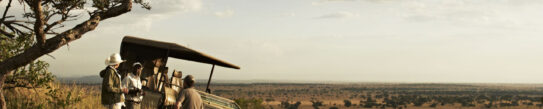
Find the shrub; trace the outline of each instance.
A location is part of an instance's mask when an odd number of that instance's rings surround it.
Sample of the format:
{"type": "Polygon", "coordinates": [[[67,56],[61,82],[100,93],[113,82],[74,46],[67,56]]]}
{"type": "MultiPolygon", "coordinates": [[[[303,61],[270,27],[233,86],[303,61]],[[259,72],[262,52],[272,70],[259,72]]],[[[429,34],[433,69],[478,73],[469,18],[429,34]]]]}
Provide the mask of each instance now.
{"type": "Polygon", "coordinates": [[[297,103],[291,104],[288,102],[290,101],[282,101],[280,105],[282,107],[286,109],[298,109],[301,104],[301,102],[299,101],[295,102],[297,103]]]}
{"type": "Polygon", "coordinates": [[[234,99],[234,100],[241,108],[246,109],[261,109],[265,107],[262,104],[263,100],[261,99],[252,98],[250,99],[240,98],[238,99],[234,99]]]}
{"type": "Polygon", "coordinates": [[[312,105],[314,108],[315,109],[319,109],[320,106],[324,106],[323,105],[322,101],[315,100],[311,100],[312,104],[312,105]]]}
{"type": "Polygon", "coordinates": [[[350,100],[344,100],[344,106],[349,107],[352,105],[352,104],[350,100]]]}

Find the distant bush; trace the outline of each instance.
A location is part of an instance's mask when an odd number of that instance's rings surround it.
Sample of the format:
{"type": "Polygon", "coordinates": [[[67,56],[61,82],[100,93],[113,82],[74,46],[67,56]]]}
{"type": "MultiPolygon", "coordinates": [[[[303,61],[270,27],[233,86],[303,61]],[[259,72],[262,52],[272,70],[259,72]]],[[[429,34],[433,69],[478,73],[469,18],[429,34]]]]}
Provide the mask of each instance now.
{"type": "MultiPolygon", "coordinates": [[[[371,98],[373,97],[369,96],[366,98],[365,104],[363,106],[365,108],[373,108],[375,105],[375,107],[380,105],[378,104],[377,104],[375,100],[371,98]]],[[[363,104],[360,105],[361,107],[362,105],[363,104]]]]}
{"type": "Polygon", "coordinates": [[[344,100],[344,106],[349,107],[352,105],[352,104],[350,100],[344,100]]]}
{"type": "Polygon", "coordinates": [[[261,109],[265,107],[262,104],[263,100],[261,99],[253,98],[249,99],[239,98],[238,99],[234,99],[234,100],[241,108],[246,109],[261,109]]]}
{"type": "Polygon", "coordinates": [[[299,101],[295,102],[297,103],[291,104],[290,105],[289,101],[282,101],[281,103],[281,107],[285,108],[286,109],[298,109],[301,104],[301,102],[299,101]]]}
{"type": "Polygon", "coordinates": [[[312,107],[314,107],[314,109],[319,109],[320,106],[324,106],[323,105],[322,101],[315,100],[311,100],[312,103],[312,107]]]}
{"type": "Polygon", "coordinates": [[[334,107],[330,107],[329,109],[340,109],[338,107],[332,106],[334,107]]]}
{"type": "Polygon", "coordinates": [[[433,103],[429,106],[433,108],[437,107],[437,104],[439,103],[433,103]]]}
{"type": "Polygon", "coordinates": [[[265,101],[268,102],[275,101],[275,99],[271,98],[266,98],[265,101]]]}
{"type": "Polygon", "coordinates": [[[489,102],[488,104],[485,104],[485,107],[488,108],[492,108],[493,106],[493,102],[489,102]]]}

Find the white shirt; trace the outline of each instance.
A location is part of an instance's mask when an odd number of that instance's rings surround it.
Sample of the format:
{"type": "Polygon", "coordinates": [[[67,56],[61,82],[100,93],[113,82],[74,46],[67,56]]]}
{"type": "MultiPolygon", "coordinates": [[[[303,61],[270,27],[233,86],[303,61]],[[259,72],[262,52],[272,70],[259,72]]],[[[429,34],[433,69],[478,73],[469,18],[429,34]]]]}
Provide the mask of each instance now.
{"type": "MultiPolygon", "coordinates": [[[[122,81],[122,85],[127,88],[130,89],[142,89],[142,85],[141,82],[140,77],[135,76],[133,73],[129,73],[122,81]]],[[[127,94],[125,99],[127,100],[140,101],[144,98],[143,97],[140,92],[135,96],[133,96],[129,94],[127,94]]]]}

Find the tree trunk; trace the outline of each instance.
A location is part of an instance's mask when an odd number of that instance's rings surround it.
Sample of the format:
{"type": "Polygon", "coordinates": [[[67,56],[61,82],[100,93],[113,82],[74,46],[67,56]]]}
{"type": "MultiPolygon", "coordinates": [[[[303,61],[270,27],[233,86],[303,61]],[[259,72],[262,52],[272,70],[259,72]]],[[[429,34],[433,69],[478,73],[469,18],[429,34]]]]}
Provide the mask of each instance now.
{"type": "MultiPolygon", "coordinates": [[[[131,11],[132,5],[132,0],[124,0],[122,4],[118,6],[110,8],[107,11],[94,13],[89,19],[79,24],[74,27],[46,40],[42,45],[36,44],[31,47],[27,49],[22,53],[12,57],[5,59],[0,62],[0,88],[2,88],[7,74],[15,69],[23,66],[30,63],[35,60],[44,55],[50,53],[67,44],[72,41],[79,39],[86,33],[95,29],[101,21],[110,18],[115,17],[128,12],[131,11]]],[[[6,102],[4,98],[2,89],[0,89],[0,109],[7,109],[6,102]]]]}
{"type": "Polygon", "coordinates": [[[0,82],[1,80],[0,85],[0,108],[3,109],[7,109],[7,104],[4,97],[3,92],[3,87],[4,81],[6,77],[9,73],[10,72],[5,73],[7,72],[0,72],[0,82]]]}

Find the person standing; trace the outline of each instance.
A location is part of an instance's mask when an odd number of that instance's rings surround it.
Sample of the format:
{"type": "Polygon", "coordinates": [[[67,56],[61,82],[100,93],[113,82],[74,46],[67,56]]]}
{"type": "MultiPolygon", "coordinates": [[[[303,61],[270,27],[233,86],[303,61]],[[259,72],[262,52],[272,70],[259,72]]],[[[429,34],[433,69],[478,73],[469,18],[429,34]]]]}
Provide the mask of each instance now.
{"type": "Polygon", "coordinates": [[[203,102],[202,102],[200,94],[194,88],[195,80],[192,75],[187,75],[184,79],[184,88],[179,95],[178,99],[177,97],[176,108],[179,109],[203,109],[203,102]]]}
{"type": "Polygon", "coordinates": [[[105,62],[107,66],[104,70],[100,71],[100,75],[103,79],[102,84],[102,88],[101,103],[106,107],[110,109],[121,109],[122,106],[124,106],[124,97],[123,93],[128,93],[128,89],[126,88],[121,87],[121,76],[117,69],[119,67],[120,63],[124,62],[126,60],[121,60],[121,58],[120,54],[116,53],[115,53],[108,57],[105,62]]]}
{"type": "Polygon", "coordinates": [[[128,93],[125,97],[126,105],[127,109],[140,109],[141,107],[141,102],[143,99],[143,95],[142,84],[140,78],[141,73],[143,68],[141,63],[139,62],[137,62],[133,64],[133,69],[132,73],[130,73],[124,78],[122,82],[124,86],[124,87],[128,88],[129,92],[128,93]]]}

